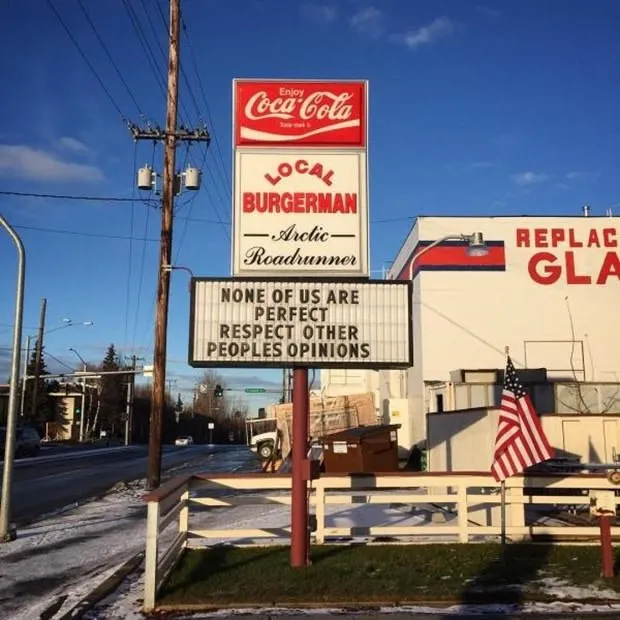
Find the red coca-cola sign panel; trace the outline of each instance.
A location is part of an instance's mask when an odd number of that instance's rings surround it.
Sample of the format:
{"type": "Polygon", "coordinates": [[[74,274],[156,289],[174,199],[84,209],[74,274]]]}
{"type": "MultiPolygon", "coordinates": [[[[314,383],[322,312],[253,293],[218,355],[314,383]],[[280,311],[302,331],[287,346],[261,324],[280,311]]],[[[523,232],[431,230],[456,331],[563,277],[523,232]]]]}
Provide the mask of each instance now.
{"type": "Polygon", "coordinates": [[[366,82],[298,81],[270,81],[236,80],[234,85],[235,97],[235,146],[262,146],[354,147],[361,148],[366,147],[366,82]]]}

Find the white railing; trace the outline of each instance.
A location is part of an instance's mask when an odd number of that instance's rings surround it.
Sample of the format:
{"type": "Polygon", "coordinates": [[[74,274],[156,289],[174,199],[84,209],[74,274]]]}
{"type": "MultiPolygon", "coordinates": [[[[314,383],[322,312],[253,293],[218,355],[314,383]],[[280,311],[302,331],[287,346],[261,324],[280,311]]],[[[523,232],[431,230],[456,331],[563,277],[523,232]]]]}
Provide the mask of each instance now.
{"type": "MultiPolygon", "coordinates": [[[[473,472],[461,473],[396,473],[369,475],[324,475],[311,483],[310,506],[315,518],[312,539],[316,545],[344,537],[386,537],[406,542],[475,542],[497,538],[501,535],[499,486],[490,474],[473,472]],[[429,517],[423,526],[415,520],[399,517],[396,523],[337,524],[338,518],[331,509],[337,505],[357,509],[362,505],[415,506],[429,517]]],[[[199,474],[175,478],[144,498],[148,505],[145,568],[144,608],[148,611],[155,608],[157,594],[162,584],[181,556],[181,551],[190,545],[228,542],[238,544],[264,544],[265,540],[288,542],[290,535],[289,520],[282,510],[273,511],[274,522],[269,523],[269,515],[247,516],[247,507],[253,505],[277,507],[290,505],[291,478],[289,474],[199,474]],[[207,527],[214,518],[213,509],[226,508],[233,510],[244,506],[235,525],[235,519],[225,519],[226,527],[207,527]]],[[[506,484],[506,535],[511,541],[549,537],[559,542],[576,540],[593,543],[599,539],[598,524],[572,524],[552,519],[543,524],[529,513],[538,507],[540,517],[556,505],[569,510],[590,505],[591,501],[620,503],[616,487],[602,474],[561,474],[509,478],[506,484]]],[[[620,527],[612,527],[612,536],[620,536],[620,527]]]]}

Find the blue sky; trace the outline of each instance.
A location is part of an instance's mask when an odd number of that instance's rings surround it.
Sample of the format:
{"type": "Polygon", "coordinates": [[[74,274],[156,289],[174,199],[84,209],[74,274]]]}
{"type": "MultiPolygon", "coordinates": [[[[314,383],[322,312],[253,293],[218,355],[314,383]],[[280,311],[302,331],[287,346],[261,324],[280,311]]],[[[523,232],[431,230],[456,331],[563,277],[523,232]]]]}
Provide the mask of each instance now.
{"type": "MultiPolygon", "coordinates": [[[[311,2],[287,0],[182,0],[186,28],[182,35],[181,117],[192,126],[204,120],[214,138],[205,159],[201,147],[178,148],[178,164],[204,165],[203,189],[195,195],[178,198],[174,260],[202,276],[230,276],[231,86],[233,78],[354,78],[370,80],[370,222],[371,264],[375,277],[392,260],[417,214],[576,214],[587,201],[596,215],[620,206],[618,171],[620,160],[620,3],[613,1],[542,0],[510,2],[419,1],[395,0],[311,2]]],[[[0,7],[0,33],[7,53],[0,58],[5,87],[0,102],[0,191],[135,198],[133,203],[43,199],[0,195],[0,212],[19,230],[28,252],[25,334],[35,333],[41,297],[48,298],[48,329],[56,328],[65,318],[96,323],[91,327],[74,326],[48,334],[46,350],[65,364],[76,365],[68,347],[75,347],[87,361],[99,362],[111,341],[125,354],[152,355],[155,283],[160,212],[145,203],[134,188],[135,168],[150,163],[161,172],[161,149],[144,142],[134,144],[121,118],[164,124],[165,104],[162,88],[167,40],[160,8],[167,17],[165,0],[82,0],[96,33],[75,0],[53,0],[54,6],[106,88],[97,80],[46,1],[11,0],[0,7]],[[99,36],[119,68],[121,80],[99,40],[99,36]]],[[[187,367],[188,313],[187,273],[172,274],[168,377],[178,379],[173,389],[184,391],[201,371],[187,367]]],[[[13,315],[15,250],[6,238],[0,244],[0,379],[5,379],[13,315]]],[[[220,371],[232,387],[281,385],[279,371],[220,371]]],[[[270,399],[251,397],[252,409],[270,399]]]]}

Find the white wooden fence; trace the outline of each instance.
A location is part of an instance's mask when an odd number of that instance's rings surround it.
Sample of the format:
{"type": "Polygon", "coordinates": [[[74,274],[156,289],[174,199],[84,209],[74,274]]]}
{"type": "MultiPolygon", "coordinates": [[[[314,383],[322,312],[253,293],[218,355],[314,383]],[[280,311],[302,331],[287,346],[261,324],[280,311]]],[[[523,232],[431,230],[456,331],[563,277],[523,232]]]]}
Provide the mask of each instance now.
{"type": "MultiPolygon", "coordinates": [[[[474,472],[446,473],[396,473],[370,475],[325,475],[311,483],[310,506],[317,522],[311,537],[316,545],[334,541],[341,537],[389,538],[408,543],[425,542],[474,542],[497,539],[501,531],[499,516],[499,486],[490,474],[474,472]],[[356,508],[361,504],[376,504],[418,507],[432,516],[422,527],[419,522],[407,523],[405,518],[398,523],[337,526],[329,525],[331,505],[343,505],[356,508]]],[[[268,539],[286,541],[290,536],[289,522],[273,527],[262,518],[246,527],[215,528],[205,527],[213,508],[259,505],[290,505],[291,476],[287,474],[253,474],[200,474],[174,478],[143,498],[148,505],[145,564],[144,609],[149,611],[155,608],[158,591],[186,547],[198,544],[209,545],[226,541],[237,544],[264,544],[268,539]]],[[[598,503],[600,507],[616,506],[620,501],[617,489],[603,474],[561,474],[540,476],[517,476],[508,480],[506,486],[506,533],[509,540],[515,541],[547,536],[559,542],[578,541],[592,544],[598,541],[599,529],[597,523],[573,525],[556,519],[533,519],[530,513],[535,508],[539,517],[559,506],[567,510],[598,503]]],[[[613,526],[611,536],[620,537],[620,527],[613,526]]]]}

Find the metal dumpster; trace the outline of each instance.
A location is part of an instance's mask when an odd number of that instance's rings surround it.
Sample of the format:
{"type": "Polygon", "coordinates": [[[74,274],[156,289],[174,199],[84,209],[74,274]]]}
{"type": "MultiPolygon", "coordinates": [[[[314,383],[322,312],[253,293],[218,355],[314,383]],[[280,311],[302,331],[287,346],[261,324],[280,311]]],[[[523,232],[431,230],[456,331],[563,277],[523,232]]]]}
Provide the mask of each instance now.
{"type": "Polygon", "coordinates": [[[323,448],[323,460],[325,473],[379,473],[395,471],[399,470],[397,430],[401,425],[396,423],[391,425],[376,425],[355,427],[327,435],[322,438],[323,448]]]}

